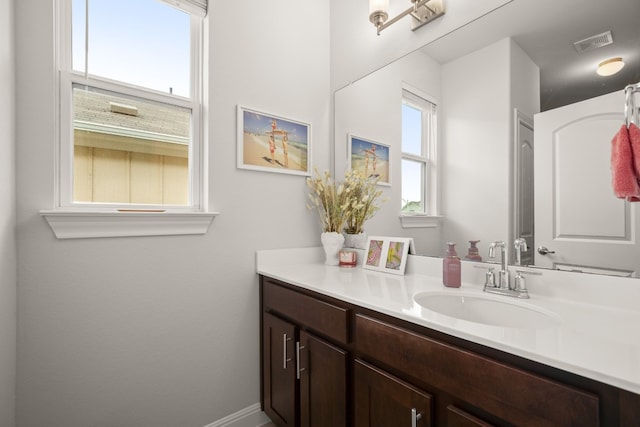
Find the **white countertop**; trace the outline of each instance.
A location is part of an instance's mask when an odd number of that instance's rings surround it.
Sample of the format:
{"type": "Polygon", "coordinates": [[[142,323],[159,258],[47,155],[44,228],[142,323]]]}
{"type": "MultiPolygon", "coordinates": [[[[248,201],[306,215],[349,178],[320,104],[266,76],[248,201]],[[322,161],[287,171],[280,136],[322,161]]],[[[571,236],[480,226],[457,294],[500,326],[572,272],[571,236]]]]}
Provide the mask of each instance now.
{"type": "Polygon", "coordinates": [[[607,279],[590,276],[560,275],[552,271],[545,271],[542,276],[526,277],[531,299],[521,300],[505,296],[485,294],[482,289],[484,269],[463,264],[463,284],[459,289],[445,288],[435,271],[441,271],[441,260],[416,257],[408,262],[407,275],[401,276],[360,268],[344,268],[324,265],[322,249],[318,248],[257,251],[257,272],[310,290],[464,339],[484,345],[640,394],[640,319],[639,298],[629,304],[629,298],[637,296],[637,290],[624,282],[609,283],[607,279]],[[539,311],[554,313],[557,323],[543,328],[533,329],[496,326],[455,319],[423,308],[414,301],[414,295],[424,292],[477,296],[520,305],[539,311]]]}

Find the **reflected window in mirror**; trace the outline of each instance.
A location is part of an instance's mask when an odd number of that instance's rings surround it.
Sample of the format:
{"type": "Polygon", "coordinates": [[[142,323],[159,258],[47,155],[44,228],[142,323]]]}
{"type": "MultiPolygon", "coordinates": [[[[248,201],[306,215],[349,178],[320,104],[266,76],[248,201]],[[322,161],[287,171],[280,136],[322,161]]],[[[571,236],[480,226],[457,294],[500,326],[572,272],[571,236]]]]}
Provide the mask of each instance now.
{"type": "Polygon", "coordinates": [[[401,213],[407,215],[417,214],[438,216],[436,199],[438,191],[436,155],[437,141],[437,105],[433,100],[403,88],[402,115],[402,150],[401,173],[402,196],[401,213]]]}

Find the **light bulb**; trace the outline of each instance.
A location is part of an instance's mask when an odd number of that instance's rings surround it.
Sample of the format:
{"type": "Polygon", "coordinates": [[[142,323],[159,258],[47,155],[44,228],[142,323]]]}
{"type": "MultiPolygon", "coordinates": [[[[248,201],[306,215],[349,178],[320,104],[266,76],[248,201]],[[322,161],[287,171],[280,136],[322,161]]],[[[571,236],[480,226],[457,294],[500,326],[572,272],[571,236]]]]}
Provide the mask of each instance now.
{"type": "Polygon", "coordinates": [[[371,14],[377,12],[383,12],[387,13],[389,8],[389,0],[369,0],[369,13],[371,14]]]}
{"type": "Polygon", "coordinates": [[[603,76],[609,76],[617,73],[624,67],[624,63],[620,57],[611,58],[601,62],[598,66],[597,70],[597,74],[603,76]]]}

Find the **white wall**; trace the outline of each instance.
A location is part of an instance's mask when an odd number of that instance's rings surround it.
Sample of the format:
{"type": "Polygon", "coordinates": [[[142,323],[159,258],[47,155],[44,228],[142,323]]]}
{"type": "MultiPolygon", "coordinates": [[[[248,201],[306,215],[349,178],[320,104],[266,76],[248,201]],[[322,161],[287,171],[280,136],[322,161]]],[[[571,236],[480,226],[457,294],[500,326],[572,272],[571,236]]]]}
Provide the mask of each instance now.
{"type": "Polygon", "coordinates": [[[441,95],[441,66],[422,52],[414,52],[336,92],[335,97],[335,161],[336,175],[342,175],[348,166],[348,134],[352,134],[363,138],[390,145],[391,187],[381,187],[387,200],[375,216],[365,224],[366,232],[370,235],[410,236],[415,239],[417,253],[432,253],[437,250],[440,239],[440,228],[417,228],[403,229],[400,224],[401,192],[401,131],[402,119],[401,112],[403,82],[417,89],[438,103],[441,95]]]}
{"type": "Polygon", "coordinates": [[[478,245],[482,257],[487,258],[488,246],[492,241],[512,242],[512,220],[513,164],[514,107],[531,117],[539,108],[539,69],[514,41],[507,38],[443,65],[444,141],[444,209],[445,219],[444,234],[449,241],[457,242],[458,254],[463,257],[467,252],[468,240],[482,240],[478,245]]]}
{"type": "MultiPolygon", "coordinates": [[[[336,90],[444,35],[513,0],[459,0],[453,1],[443,0],[446,6],[445,15],[415,31],[411,31],[411,18],[406,17],[384,30],[377,37],[375,27],[369,21],[368,1],[364,0],[353,1],[331,0],[331,89],[336,90]]],[[[409,1],[391,1],[389,19],[410,6],[409,1]]]]}
{"type": "Polygon", "coordinates": [[[236,169],[236,105],[240,104],[312,123],[313,163],[323,170],[330,165],[329,5],[324,2],[300,2],[292,0],[233,2],[212,2],[216,25],[211,25],[210,44],[210,196],[212,208],[220,212],[205,236],[56,240],[38,210],[53,208],[54,115],[52,2],[45,0],[22,0],[16,3],[17,64],[18,246],[19,272],[18,315],[18,425],[55,427],[118,426],[204,426],[259,401],[259,366],[258,289],[254,263],[256,249],[318,245],[320,229],[316,218],[305,207],[306,188],[303,177],[236,169]],[[289,19],[292,9],[313,20],[289,19]]]}
{"type": "Polygon", "coordinates": [[[0,426],[14,427],[15,409],[16,360],[16,271],[17,267],[15,229],[16,220],[15,183],[15,117],[14,108],[15,96],[14,89],[15,85],[14,76],[13,0],[0,0],[0,85],[2,92],[0,99],[0,426]]]}
{"type": "Polygon", "coordinates": [[[510,43],[510,82],[511,102],[512,106],[531,118],[540,111],[540,75],[539,68],[525,52],[511,38],[510,43]]]}

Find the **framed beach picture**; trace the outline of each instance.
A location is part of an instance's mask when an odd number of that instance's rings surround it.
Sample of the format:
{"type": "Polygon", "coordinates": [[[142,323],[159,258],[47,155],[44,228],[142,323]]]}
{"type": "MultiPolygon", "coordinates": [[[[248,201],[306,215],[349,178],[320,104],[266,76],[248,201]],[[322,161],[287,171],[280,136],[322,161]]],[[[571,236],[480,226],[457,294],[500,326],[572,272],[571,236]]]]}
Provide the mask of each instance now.
{"type": "Polygon", "coordinates": [[[361,267],[368,269],[382,271],[394,274],[404,275],[410,247],[413,246],[413,238],[390,237],[370,236],[368,240],[367,246],[361,267]]]}
{"type": "Polygon", "coordinates": [[[268,113],[262,112],[239,105],[237,109],[237,142],[238,146],[237,163],[237,168],[310,176],[311,133],[311,125],[306,123],[268,113]]]}
{"type": "Polygon", "coordinates": [[[390,146],[385,144],[374,141],[349,134],[348,137],[348,164],[350,169],[362,171],[366,177],[373,176],[379,176],[378,185],[391,186],[390,178],[391,174],[390,167],[390,146]]]}

